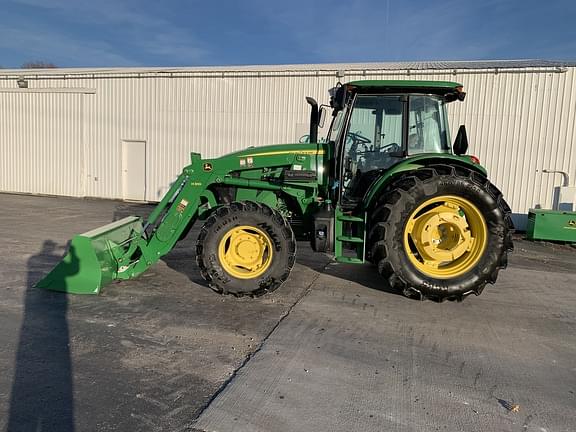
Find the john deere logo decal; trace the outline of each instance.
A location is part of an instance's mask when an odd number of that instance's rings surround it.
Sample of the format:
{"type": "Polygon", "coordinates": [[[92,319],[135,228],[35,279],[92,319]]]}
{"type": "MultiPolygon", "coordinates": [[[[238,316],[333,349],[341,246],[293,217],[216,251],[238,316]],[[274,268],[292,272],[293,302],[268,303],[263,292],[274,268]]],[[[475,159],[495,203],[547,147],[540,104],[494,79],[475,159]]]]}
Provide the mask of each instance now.
{"type": "Polygon", "coordinates": [[[213,167],[211,163],[204,163],[203,166],[203,170],[208,172],[211,171],[212,171],[213,167]]]}
{"type": "Polygon", "coordinates": [[[572,227],[576,228],[576,220],[570,220],[568,223],[569,226],[572,227]]]}

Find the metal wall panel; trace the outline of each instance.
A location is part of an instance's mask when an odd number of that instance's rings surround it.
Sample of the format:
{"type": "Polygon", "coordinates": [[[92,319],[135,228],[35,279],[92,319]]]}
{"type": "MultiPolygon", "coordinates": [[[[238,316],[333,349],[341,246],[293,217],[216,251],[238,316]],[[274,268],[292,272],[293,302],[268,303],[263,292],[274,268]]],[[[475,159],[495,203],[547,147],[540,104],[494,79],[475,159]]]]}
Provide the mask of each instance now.
{"type": "MultiPolygon", "coordinates": [[[[531,207],[551,208],[554,186],[561,185],[561,175],[545,174],[543,170],[559,170],[569,173],[573,183],[576,179],[575,91],[575,68],[563,73],[535,73],[471,75],[465,77],[469,93],[465,103],[453,105],[452,116],[453,130],[459,124],[465,123],[468,129],[472,153],[477,154],[488,169],[492,180],[504,193],[515,214],[524,216],[531,207]]],[[[515,216],[515,223],[522,229],[525,225],[525,217],[515,216]]]]}
{"type": "MultiPolygon", "coordinates": [[[[472,153],[477,155],[488,169],[492,180],[501,188],[516,214],[523,216],[531,206],[551,207],[553,188],[561,183],[561,176],[542,173],[543,168],[565,171],[576,181],[576,88],[575,67],[526,67],[511,69],[494,68],[478,69],[406,70],[367,65],[325,65],[261,67],[231,69],[203,68],[179,70],[137,70],[25,71],[30,89],[16,90],[15,81],[22,72],[4,72],[0,77],[0,190],[18,192],[111,198],[122,198],[121,161],[122,140],[138,140],[147,142],[147,200],[158,201],[189,159],[190,151],[202,153],[204,157],[214,157],[250,146],[297,141],[307,130],[309,108],[304,99],[307,94],[324,103],[328,102],[327,90],[337,82],[359,79],[423,79],[457,81],[463,83],[468,94],[465,102],[450,104],[449,117],[453,134],[460,124],[466,124],[472,153]],[[340,71],[345,71],[345,78],[336,78],[340,71]]],[[[522,217],[515,220],[523,225],[522,217]]]]}
{"type": "Polygon", "coordinates": [[[83,131],[82,101],[83,95],[79,94],[15,93],[0,94],[0,184],[0,190],[17,192],[55,195],[84,196],[82,181],[83,157],[82,137],[83,131]]]}

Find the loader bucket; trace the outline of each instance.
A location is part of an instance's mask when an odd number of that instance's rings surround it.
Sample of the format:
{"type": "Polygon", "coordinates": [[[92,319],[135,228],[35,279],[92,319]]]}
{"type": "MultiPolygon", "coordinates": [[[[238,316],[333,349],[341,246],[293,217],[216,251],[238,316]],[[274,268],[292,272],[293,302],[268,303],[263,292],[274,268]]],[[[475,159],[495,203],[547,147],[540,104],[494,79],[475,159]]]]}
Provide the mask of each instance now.
{"type": "Polygon", "coordinates": [[[98,294],[101,288],[116,279],[119,265],[118,258],[122,256],[132,240],[140,237],[143,230],[140,218],[135,216],[131,216],[88,232],[73,237],[68,251],[62,260],[49,274],[36,284],[36,287],[50,290],[78,294],[98,294]]]}

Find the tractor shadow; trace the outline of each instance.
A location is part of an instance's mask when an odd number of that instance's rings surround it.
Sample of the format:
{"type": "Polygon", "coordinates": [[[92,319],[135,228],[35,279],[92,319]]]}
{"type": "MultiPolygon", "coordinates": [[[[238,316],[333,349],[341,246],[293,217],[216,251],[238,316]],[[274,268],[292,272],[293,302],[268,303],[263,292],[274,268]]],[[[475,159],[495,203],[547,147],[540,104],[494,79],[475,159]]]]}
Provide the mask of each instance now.
{"type": "MultiPolygon", "coordinates": [[[[371,289],[404,297],[401,292],[391,287],[386,279],[379,275],[375,267],[369,264],[359,265],[354,265],[338,263],[326,254],[314,252],[311,247],[309,241],[299,240],[297,246],[297,254],[296,263],[305,266],[316,272],[325,274],[362,285],[371,289]]],[[[196,240],[202,225],[202,221],[198,221],[185,238],[176,243],[175,247],[161,259],[168,267],[186,276],[191,282],[203,286],[207,286],[206,282],[202,277],[196,263],[196,240]]],[[[145,220],[155,207],[155,204],[144,204],[123,202],[116,207],[114,214],[114,220],[118,220],[128,216],[136,215],[141,217],[145,220]]]]}
{"type": "Polygon", "coordinates": [[[390,286],[389,282],[379,274],[375,266],[368,264],[357,265],[332,262],[324,271],[323,273],[344,280],[355,283],[374,290],[399,296],[406,299],[402,292],[390,286]]]}
{"type": "Polygon", "coordinates": [[[298,242],[298,246],[297,263],[305,266],[317,272],[355,283],[368,288],[378,291],[397,295],[405,298],[401,292],[391,287],[386,279],[381,276],[374,265],[368,264],[346,264],[337,262],[327,255],[323,253],[318,253],[313,251],[308,242],[298,242]]]}
{"type": "Polygon", "coordinates": [[[170,268],[184,275],[192,282],[199,285],[207,287],[209,285],[202,277],[196,262],[196,242],[200,228],[198,227],[194,227],[185,238],[179,241],[169,253],[163,256],[160,260],[166,264],[170,268]]]}
{"type": "MultiPolygon", "coordinates": [[[[309,268],[315,272],[325,274],[358,284],[377,291],[393,294],[405,298],[401,292],[391,287],[386,279],[379,275],[376,268],[371,264],[355,265],[338,263],[326,254],[314,252],[307,241],[298,241],[296,263],[309,268]]],[[[177,243],[173,250],[161,258],[168,267],[186,276],[191,282],[203,286],[208,286],[206,282],[202,277],[196,263],[195,247],[199,229],[192,229],[186,238],[177,243]]],[[[294,267],[293,272],[298,270],[294,267]]]]}

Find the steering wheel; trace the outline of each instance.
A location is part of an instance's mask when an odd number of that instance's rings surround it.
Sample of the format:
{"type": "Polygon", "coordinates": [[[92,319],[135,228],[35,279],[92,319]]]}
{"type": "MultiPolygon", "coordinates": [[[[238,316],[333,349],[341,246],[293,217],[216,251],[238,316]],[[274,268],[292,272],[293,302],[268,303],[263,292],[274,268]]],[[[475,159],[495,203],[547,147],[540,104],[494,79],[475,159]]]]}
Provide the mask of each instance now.
{"type": "Polygon", "coordinates": [[[396,143],[390,143],[379,148],[380,153],[392,153],[400,151],[401,149],[400,145],[396,143]]]}
{"type": "Polygon", "coordinates": [[[352,132],[348,132],[347,135],[351,140],[352,138],[353,143],[358,144],[363,144],[365,145],[371,143],[370,139],[364,136],[357,133],[352,132]]]}

